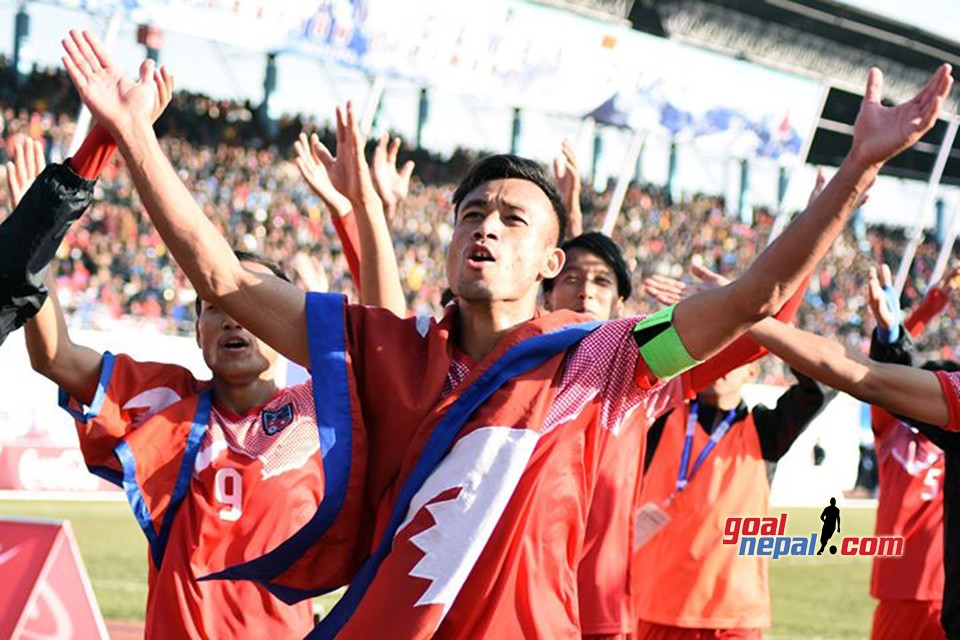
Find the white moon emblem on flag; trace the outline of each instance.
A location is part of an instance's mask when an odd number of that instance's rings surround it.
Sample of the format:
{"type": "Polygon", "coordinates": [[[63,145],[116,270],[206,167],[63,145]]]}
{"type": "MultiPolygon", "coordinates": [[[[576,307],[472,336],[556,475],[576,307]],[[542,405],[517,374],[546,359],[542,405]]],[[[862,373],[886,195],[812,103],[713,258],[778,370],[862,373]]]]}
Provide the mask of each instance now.
{"type": "Polygon", "coordinates": [[[428,579],[431,584],[415,604],[441,604],[445,616],[496,526],[524,471],[540,435],[532,430],[504,427],[482,427],[471,432],[458,441],[412,499],[406,518],[397,531],[403,531],[422,508],[426,508],[435,521],[434,525],[410,538],[411,542],[424,552],[424,556],[411,571],[410,576],[428,579]],[[461,490],[455,498],[426,505],[431,500],[455,487],[461,490]]]}

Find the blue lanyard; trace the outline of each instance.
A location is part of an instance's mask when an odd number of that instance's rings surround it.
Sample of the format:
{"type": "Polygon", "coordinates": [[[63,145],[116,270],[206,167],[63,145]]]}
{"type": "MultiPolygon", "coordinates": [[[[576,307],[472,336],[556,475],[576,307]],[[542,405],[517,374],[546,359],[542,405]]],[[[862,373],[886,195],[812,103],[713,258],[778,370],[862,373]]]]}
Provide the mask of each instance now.
{"type": "Polygon", "coordinates": [[[713,450],[730,429],[737,412],[736,408],[730,410],[719,425],[712,431],[710,439],[698,456],[694,463],[693,468],[689,470],[689,462],[699,410],[699,401],[695,401],[690,405],[690,409],[685,440],[674,495],[684,490],[691,480],[713,450]]]}

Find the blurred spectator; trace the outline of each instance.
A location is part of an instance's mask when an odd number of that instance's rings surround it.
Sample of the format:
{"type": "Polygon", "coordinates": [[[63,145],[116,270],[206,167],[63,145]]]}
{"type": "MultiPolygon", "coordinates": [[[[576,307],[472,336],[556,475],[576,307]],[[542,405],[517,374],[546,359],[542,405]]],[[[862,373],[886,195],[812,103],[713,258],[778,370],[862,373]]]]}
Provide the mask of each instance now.
{"type": "MultiPolygon", "coordinates": [[[[157,125],[169,157],[205,212],[237,248],[260,252],[284,265],[292,276],[305,259],[329,282],[329,289],[355,297],[353,283],[328,215],[289,160],[293,141],[301,130],[318,128],[300,117],[283,118],[273,140],[262,131],[250,104],[180,92],[157,125]]],[[[97,203],[62,245],[56,270],[62,302],[74,326],[107,330],[129,323],[159,332],[188,334],[193,332],[193,290],[171,259],[145,214],[119,159],[105,170],[98,186],[97,203]]],[[[693,256],[700,256],[710,268],[729,276],[742,272],[766,244],[773,220],[767,211],[757,211],[754,225],[745,224],[727,210],[723,198],[699,194],[671,204],[660,186],[634,185],[629,189],[614,238],[622,245],[638,291],[643,277],[655,272],[680,277],[693,256]]],[[[438,313],[445,283],[445,256],[452,232],[451,197],[457,179],[480,153],[463,151],[442,159],[425,152],[401,152],[402,160],[415,159],[417,167],[410,193],[391,225],[408,306],[417,313],[438,313]]],[[[813,279],[797,321],[800,327],[863,349],[867,339],[864,288],[869,267],[881,260],[896,265],[907,241],[901,229],[868,227],[864,241],[857,242],[850,230],[839,239],[813,279]]],[[[49,160],[62,160],[71,140],[78,103],[64,74],[39,71],[30,76],[21,91],[0,93],[0,161],[6,160],[17,137],[23,133],[44,141],[49,160]]],[[[956,308],[951,306],[930,325],[919,345],[924,358],[956,358],[960,335],[956,308]]],[[[918,303],[937,257],[937,245],[924,241],[904,291],[904,308],[918,303]]],[[[611,194],[583,190],[585,228],[596,228],[611,194]]],[[[782,366],[768,358],[761,381],[782,384],[786,378],[782,366]]],[[[634,299],[627,308],[632,312],[650,312],[652,301],[634,299]]],[[[333,148],[332,132],[320,130],[321,139],[333,148]]],[[[1,194],[0,207],[9,208],[7,193],[1,194]]],[[[0,62],[0,80],[10,72],[0,62]]]]}

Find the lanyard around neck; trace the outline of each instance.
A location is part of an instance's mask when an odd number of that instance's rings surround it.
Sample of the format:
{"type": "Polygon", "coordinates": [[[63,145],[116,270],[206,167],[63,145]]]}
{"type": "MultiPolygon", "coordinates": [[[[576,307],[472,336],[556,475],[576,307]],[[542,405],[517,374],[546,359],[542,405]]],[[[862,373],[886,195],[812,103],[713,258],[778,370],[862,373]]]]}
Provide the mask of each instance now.
{"type": "Polygon", "coordinates": [[[736,408],[730,410],[726,415],[723,420],[712,432],[709,440],[694,462],[692,470],[689,467],[689,463],[699,409],[699,400],[691,403],[685,438],[674,496],[684,490],[704,462],[730,429],[737,412],[736,408]]]}

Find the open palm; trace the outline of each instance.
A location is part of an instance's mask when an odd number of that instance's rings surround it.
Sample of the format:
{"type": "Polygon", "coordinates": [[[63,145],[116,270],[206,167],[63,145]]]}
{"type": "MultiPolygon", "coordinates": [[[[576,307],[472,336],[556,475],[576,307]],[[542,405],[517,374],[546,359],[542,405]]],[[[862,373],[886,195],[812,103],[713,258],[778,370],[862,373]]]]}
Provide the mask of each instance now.
{"type": "Polygon", "coordinates": [[[320,151],[323,147],[315,133],[308,139],[305,133],[301,133],[294,144],[296,164],[300,172],[311,188],[334,214],[341,217],[349,214],[352,208],[348,199],[336,189],[320,156],[320,151]]]}
{"type": "Polygon", "coordinates": [[[913,145],[933,126],[953,82],[950,65],[943,64],[931,77],[927,84],[909,101],[893,107],[883,106],[880,101],[883,87],[883,74],[877,67],[870,70],[865,94],[854,127],[853,156],[864,164],[881,164],[913,145]]]}
{"type": "Polygon", "coordinates": [[[10,193],[12,207],[16,208],[24,195],[39,174],[43,171],[45,164],[42,144],[36,140],[25,138],[15,145],[14,162],[7,162],[5,167],[8,187],[10,193]]]}
{"type": "Polygon", "coordinates": [[[887,291],[891,290],[893,281],[890,269],[887,264],[881,264],[880,269],[874,267],[870,268],[868,283],[868,299],[871,312],[878,325],[888,331],[897,321],[890,306],[887,291]]]}
{"type": "Polygon", "coordinates": [[[397,170],[397,160],[401,142],[400,138],[390,139],[388,134],[383,134],[375,147],[372,158],[371,167],[373,183],[388,212],[395,211],[399,203],[405,199],[409,192],[410,183],[415,164],[412,160],[405,162],[401,169],[397,170]]]}
{"type": "Polygon", "coordinates": [[[73,30],[62,42],[67,55],[62,58],[64,65],[82,100],[97,120],[114,135],[128,126],[138,121],[152,123],[169,101],[172,79],[164,70],[156,71],[152,60],[145,60],[141,65],[138,79],[134,80],[127,77],[109,58],[94,35],[86,31],[73,30]]]}
{"type": "Polygon", "coordinates": [[[382,209],[382,204],[374,187],[369,167],[364,156],[364,139],[360,133],[352,102],[348,102],[345,108],[336,107],[336,134],[337,144],[335,157],[318,139],[312,141],[311,149],[324,168],[334,188],[348,199],[352,205],[382,209]]]}

